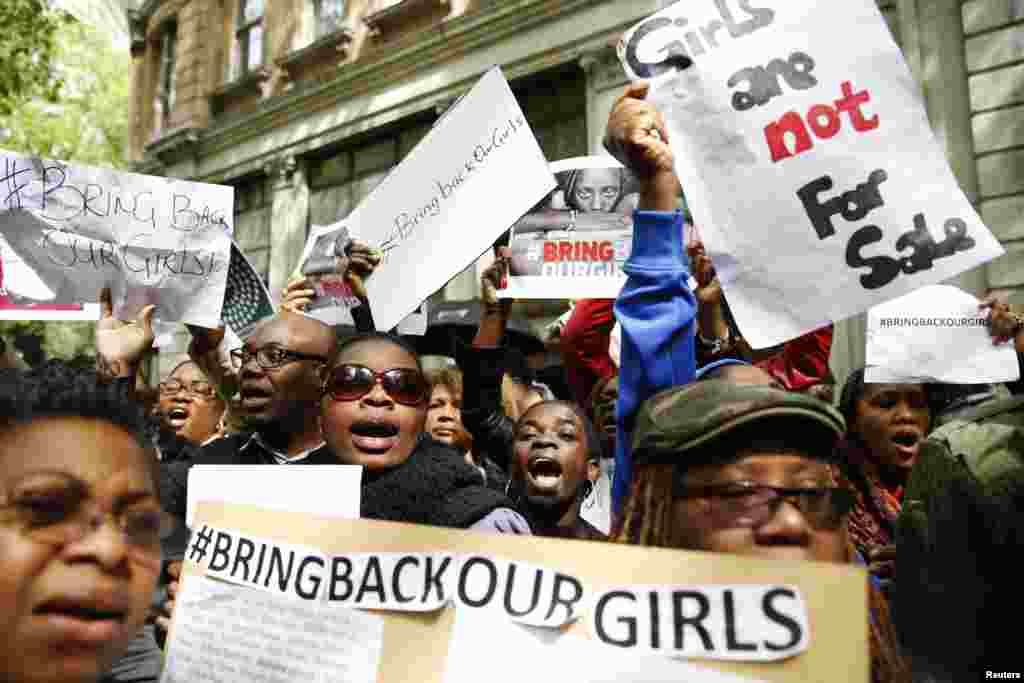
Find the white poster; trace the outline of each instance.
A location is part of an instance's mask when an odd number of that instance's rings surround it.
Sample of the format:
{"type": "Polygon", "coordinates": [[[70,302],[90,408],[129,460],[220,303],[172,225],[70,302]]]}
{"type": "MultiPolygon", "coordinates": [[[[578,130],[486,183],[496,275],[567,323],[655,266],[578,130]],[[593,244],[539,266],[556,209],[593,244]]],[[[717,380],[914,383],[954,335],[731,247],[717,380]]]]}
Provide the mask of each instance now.
{"type": "Polygon", "coordinates": [[[950,285],[934,285],[919,289],[904,296],[872,308],[867,318],[865,381],[889,383],[938,383],[979,384],[1014,381],[1020,378],[1019,362],[1012,343],[995,346],[988,327],[989,310],[979,310],[980,301],[970,294],[950,285]]]}
{"type": "Polygon", "coordinates": [[[555,183],[539,146],[500,69],[495,68],[485,74],[469,93],[459,100],[408,155],[343,222],[353,234],[384,252],[383,260],[367,283],[371,311],[378,330],[389,330],[487,250],[506,229],[553,189],[555,183]]]}
{"type": "Polygon", "coordinates": [[[756,349],[778,344],[916,289],[948,278],[1000,256],[1004,252],[961,192],[930,129],[917,85],[873,0],[694,0],[675,4],[631,29],[619,44],[620,57],[630,77],[653,79],[649,98],[664,114],[680,180],[710,253],[727,252],[737,260],[736,276],[722,285],[743,335],[756,349]]]}
{"type": "Polygon", "coordinates": [[[316,467],[270,467],[263,465],[197,465],[189,468],[186,522],[191,529],[197,504],[206,501],[239,503],[254,505],[270,509],[295,511],[332,517],[359,518],[361,494],[362,467],[351,465],[323,465],[316,467]]]}
{"type": "Polygon", "coordinates": [[[615,298],[627,279],[622,268],[631,251],[633,211],[638,203],[639,188],[631,173],[611,157],[580,157],[550,163],[550,169],[558,184],[554,190],[513,226],[510,240],[511,260],[507,287],[502,293],[503,297],[526,299],[615,298]]]}
{"type": "Polygon", "coordinates": [[[155,323],[185,322],[211,328],[219,326],[229,264],[233,214],[234,188],[83,166],[0,151],[0,232],[4,269],[3,290],[7,301],[15,304],[76,305],[97,303],[102,287],[111,286],[116,317],[133,320],[145,305],[156,304],[155,323]]]}

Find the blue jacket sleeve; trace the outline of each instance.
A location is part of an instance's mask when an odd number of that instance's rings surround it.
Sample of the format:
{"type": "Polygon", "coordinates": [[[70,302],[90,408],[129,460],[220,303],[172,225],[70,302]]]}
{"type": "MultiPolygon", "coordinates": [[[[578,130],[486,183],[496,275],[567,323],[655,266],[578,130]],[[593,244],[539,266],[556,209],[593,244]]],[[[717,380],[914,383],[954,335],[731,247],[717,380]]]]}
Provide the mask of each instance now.
{"type": "Polygon", "coordinates": [[[636,413],[641,403],[660,390],[692,382],[695,377],[695,329],[696,301],[689,285],[688,263],[683,250],[683,213],[635,211],[632,252],[624,267],[628,278],[615,304],[615,315],[621,326],[619,393],[616,414],[617,433],[615,457],[616,461],[612,491],[614,512],[619,513],[629,492],[632,472],[630,450],[636,413]]]}

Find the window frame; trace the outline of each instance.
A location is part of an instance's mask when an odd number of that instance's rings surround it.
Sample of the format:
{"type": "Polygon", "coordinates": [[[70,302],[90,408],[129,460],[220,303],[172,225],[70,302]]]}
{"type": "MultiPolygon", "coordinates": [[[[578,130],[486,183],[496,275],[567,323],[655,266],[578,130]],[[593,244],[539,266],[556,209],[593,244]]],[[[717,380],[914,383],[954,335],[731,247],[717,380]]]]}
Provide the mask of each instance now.
{"type": "Polygon", "coordinates": [[[238,0],[234,34],[235,46],[237,50],[238,60],[235,66],[235,79],[239,79],[257,70],[264,65],[265,40],[262,34],[262,24],[266,9],[266,0],[238,0]],[[251,38],[253,29],[261,30],[260,51],[259,60],[257,64],[251,68],[249,64],[251,57],[251,38]],[[245,15],[247,7],[251,2],[261,2],[261,14],[250,20],[246,21],[245,15]]]}
{"type": "Polygon", "coordinates": [[[169,123],[171,112],[175,104],[176,92],[177,34],[177,20],[171,19],[161,25],[160,34],[158,72],[156,96],[162,106],[161,123],[165,128],[169,123]]]}
{"type": "Polygon", "coordinates": [[[314,26],[313,37],[314,41],[336,32],[344,28],[344,20],[346,9],[346,5],[345,0],[312,0],[314,26]],[[328,4],[335,5],[338,9],[335,23],[331,25],[329,29],[325,30],[324,23],[324,6],[328,4]]]}

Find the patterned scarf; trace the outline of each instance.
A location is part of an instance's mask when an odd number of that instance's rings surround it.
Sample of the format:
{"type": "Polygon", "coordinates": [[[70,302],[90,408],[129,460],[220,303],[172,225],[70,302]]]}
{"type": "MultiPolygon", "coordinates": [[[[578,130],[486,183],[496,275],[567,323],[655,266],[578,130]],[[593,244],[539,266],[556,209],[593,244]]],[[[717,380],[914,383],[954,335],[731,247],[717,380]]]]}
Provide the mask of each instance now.
{"type": "Polygon", "coordinates": [[[903,486],[887,488],[881,476],[878,464],[871,459],[869,451],[857,441],[846,438],[837,445],[838,462],[842,464],[833,466],[837,484],[855,493],[855,504],[849,516],[849,531],[851,539],[858,551],[867,558],[874,549],[895,543],[896,520],[902,508],[903,486]]]}

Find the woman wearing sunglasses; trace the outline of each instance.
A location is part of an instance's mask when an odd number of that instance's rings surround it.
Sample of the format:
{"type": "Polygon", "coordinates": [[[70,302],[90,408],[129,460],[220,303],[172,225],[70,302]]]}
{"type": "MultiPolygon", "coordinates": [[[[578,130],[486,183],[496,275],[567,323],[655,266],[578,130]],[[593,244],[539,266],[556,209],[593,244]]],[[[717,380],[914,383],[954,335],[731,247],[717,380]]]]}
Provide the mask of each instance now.
{"type": "Polygon", "coordinates": [[[457,451],[425,434],[429,389],[416,353],[399,339],[385,335],[373,334],[354,337],[341,343],[338,352],[326,372],[321,407],[321,421],[325,441],[342,463],[364,466],[361,508],[362,516],[366,518],[510,533],[530,534],[529,525],[505,496],[482,485],[480,475],[457,451]]]}

